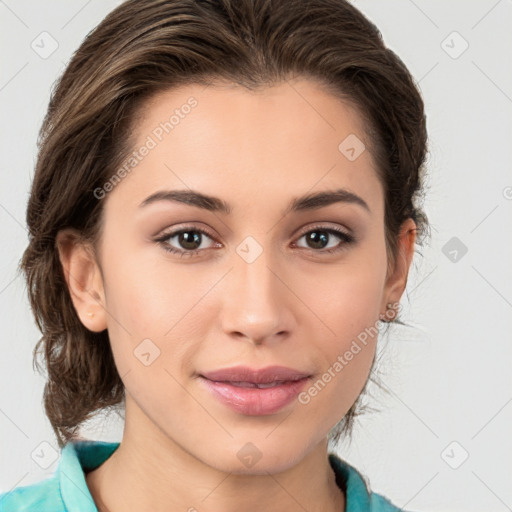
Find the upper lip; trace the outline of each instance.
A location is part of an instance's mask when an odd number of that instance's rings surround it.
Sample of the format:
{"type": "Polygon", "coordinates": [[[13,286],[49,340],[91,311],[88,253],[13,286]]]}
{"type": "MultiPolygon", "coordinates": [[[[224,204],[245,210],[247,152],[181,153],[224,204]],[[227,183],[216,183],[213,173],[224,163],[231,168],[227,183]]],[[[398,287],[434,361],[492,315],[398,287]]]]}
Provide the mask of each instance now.
{"type": "Polygon", "coordinates": [[[257,384],[262,384],[280,381],[296,381],[310,376],[310,374],[290,368],[282,366],[270,366],[260,369],[256,369],[245,366],[237,366],[235,367],[225,368],[201,374],[204,377],[212,381],[237,382],[247,382],[257,384]]]}

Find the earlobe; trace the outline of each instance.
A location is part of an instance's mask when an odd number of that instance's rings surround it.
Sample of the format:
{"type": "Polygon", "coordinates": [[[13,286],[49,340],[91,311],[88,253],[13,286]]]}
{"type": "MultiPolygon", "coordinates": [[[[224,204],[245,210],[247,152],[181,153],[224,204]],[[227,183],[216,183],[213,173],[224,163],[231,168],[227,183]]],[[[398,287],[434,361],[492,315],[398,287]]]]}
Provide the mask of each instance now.
{"type": "Polygon", "coordinates": [[[384,317],[390,321],[394,320],[398,313],[399,301],[406,287],[410,267],[414,253],[417,226],[413,219],[409,218],[402,224],[398,239],[397,253],[394,268],[387,278],[381,308],[381,318],[384,317]]]}
{"type": "Polygon", "coordinates": [[[68,229],[59,232],[57,236],[57,245],[63,272],[74,307],[81,322],[89,331],[100,332],[107,328],[103,281],[99,267],[91,247],[80,240],[78,233],[74,230],[68,229]]]}

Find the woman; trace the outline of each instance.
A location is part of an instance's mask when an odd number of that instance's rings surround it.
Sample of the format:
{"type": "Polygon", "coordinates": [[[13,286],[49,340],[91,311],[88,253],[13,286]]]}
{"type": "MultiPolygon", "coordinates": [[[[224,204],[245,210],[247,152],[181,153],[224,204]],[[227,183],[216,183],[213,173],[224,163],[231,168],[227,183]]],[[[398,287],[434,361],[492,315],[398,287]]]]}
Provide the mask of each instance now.
{"type": "Polygon", "coordinates": [[[398,511],[389,500],[371,491],[357,470],[328,450],[328,442],[349,434],[359,400],[372,371],[380,324],[395,321],[419,233],[427,222],[417,203],[422,186],[426,133],[422,98],[402,61],[382,43],[378,29],[350,4],[342,0],[288,1],[250,0],[131,0],[118,7],[84,40],[55,88],[41,132],[38,160],[27,211],[31,237],[22,262],[34,314],[43,335],[34,352],[43,349],[48,376],[44,397],[46,411],[63,452],[54,477],[1,496],[2,510],[201,511],[231,510],[398,511]],[[97,411],[124,406],[125,426],[121,443],[89,442],[78,435],[78,428],[97,411]]]}

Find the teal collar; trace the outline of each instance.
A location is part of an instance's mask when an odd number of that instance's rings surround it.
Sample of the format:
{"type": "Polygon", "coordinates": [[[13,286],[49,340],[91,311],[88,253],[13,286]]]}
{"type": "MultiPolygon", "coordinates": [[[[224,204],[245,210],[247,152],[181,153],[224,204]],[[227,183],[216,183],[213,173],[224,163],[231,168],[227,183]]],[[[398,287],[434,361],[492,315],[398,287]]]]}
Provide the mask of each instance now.
{"type": "Polygon", "coordinates": [[[336,483],[343,491],[345,495],[345,512],[359,512],[371,510],[370,494],[366,484],[359,472],[353,467],[333,453],[328,453],[329,461],[336,475],[336,483]]]}

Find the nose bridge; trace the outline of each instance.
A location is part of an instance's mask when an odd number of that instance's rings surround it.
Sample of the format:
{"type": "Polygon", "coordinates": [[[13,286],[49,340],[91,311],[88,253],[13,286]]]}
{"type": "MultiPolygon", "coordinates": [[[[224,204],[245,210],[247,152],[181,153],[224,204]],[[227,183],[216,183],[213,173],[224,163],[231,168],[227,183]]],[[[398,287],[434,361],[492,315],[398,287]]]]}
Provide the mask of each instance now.
{"type": "Polygon", "coordinates": [[[279,274],[279,266],[270,249],[263,247],[254,237],[247,237],[236,247],[234,256],[234,266],[228,277],[229,285],[223,305],[222,316],[223,330],[229,334],[237,333],[238,336],[243,335],[254,342],[260,342],[279,333],[290,329],[291,312],[287,310],[288,301],[285,295],[286,287],[275,274],[279,274]]]}

